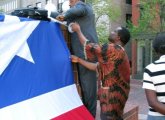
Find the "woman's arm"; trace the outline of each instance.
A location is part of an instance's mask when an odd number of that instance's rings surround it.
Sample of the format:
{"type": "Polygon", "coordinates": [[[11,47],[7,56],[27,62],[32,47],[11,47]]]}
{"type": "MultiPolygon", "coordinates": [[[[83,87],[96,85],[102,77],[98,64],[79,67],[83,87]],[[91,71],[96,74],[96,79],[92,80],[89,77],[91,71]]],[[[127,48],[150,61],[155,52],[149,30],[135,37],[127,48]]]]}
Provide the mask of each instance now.
{"type": "Polygon", "coordinates": [[[72,62],[79,63],[90,70],[96,71],[97,65],[96,63],[89,62],[82,59],[74,55],[71,55],[72,62]]]}
{"type": "Polygon", "coordinates": [[[72,23],[71,27],[72,29],[72,31],[76,32],[80,41],[80,42],[83,46],[87,40],[87,39],[83,34],[81,31],[80,27],[78,23],[72,23]]]}
{"type": "Polygon", "coordinates": [[[145,92],[149,106],[151,107],[158,112],[164,115],[165,115],[165,104],[162,103],[158,101],[157,96],[155,91],[147,89],[145,89],[145,92]]]}

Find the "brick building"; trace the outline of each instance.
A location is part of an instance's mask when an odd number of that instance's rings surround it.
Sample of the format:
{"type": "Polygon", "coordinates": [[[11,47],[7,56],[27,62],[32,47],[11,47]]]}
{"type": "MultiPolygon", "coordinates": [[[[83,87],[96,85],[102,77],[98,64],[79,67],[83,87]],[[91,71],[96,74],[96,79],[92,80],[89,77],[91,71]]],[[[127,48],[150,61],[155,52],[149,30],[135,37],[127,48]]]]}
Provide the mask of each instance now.
{"type": "MultiPolygon", "coordinates": [[[[142,32],[138,34],[136,38],[135,36],[132,40],[132,45],[131,51],[132,49],[132,55],[131,59],[132,63],[132,77],[136,79],[142,79],[143,72],[145,67],[146,66],[158,58],[154,55],[154,53],[152,49],[152,41],[155,37],[155,34],[151,33],[148,33],[142,32]]],[[[141,11],[143,10],[143,6],[144,5],[140,4],[140,0],[132,0],[132,21],[135,26],[138,25],[138,20],[139,20],[141,16],[141,11]]],[[[159,26],[160,26],[160,17],[158,14],[153,21],[153,24],[150,24],[156,28],[159,26]]],[[[160,10],[159,6],[155,6],[158,10],[159,12],[160,10]]],[[[159,32],[159,30],[156,31],[159,32]]]]}

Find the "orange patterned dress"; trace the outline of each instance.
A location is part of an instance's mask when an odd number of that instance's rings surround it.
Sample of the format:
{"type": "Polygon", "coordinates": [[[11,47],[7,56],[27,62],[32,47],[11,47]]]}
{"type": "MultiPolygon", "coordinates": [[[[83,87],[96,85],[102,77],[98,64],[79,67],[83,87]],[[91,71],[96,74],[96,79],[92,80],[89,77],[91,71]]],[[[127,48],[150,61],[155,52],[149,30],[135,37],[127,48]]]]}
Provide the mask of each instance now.
{"type": "Polygon", "coordinates": [[[86,56],[89,61],[92,61],[97,55],[98,63],[98,74],[99,80],[98,93],[99,101],[100,99],[101,112],[106,114],[108,120],[115,120],[122,119],[124,107],[126,102],[127,101],[130,89],[130,67],[128,58],[124,48],[119,45],[111,44],[99,45],[95,43],[90,43],[88,41],[84,47],[84,51],[86,56]]]}

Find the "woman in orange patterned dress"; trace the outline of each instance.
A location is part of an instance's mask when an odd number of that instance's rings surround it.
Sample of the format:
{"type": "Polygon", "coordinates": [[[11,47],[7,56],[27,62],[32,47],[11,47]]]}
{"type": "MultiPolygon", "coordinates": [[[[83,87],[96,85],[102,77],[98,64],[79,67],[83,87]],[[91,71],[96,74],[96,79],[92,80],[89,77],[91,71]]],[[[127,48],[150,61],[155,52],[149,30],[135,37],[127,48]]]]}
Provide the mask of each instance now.
{"type": "Polygon", "coordinates": [[[100,102],[101,112],[100,116],[102,120],[122,120],[124,107],[128,98],[130,87],[130,67],[128,58],[126,53],[123,47],[128,42],[130,38],[130,34],[128,30],[126,28],[122,27],[117,28],[116,31],[112,32],[109,38],[110,43],[104,45],[100,45],[96,43],[92,43],[88,40],[86,38],[81,32],[81,30],[78,24],[74,23],[72,26],[72,30],[76,32],[78,36],[80,41],[84,46],[84,50],[87,60],[84,60],[76,56],[72,55],[72,62],[76,62],[81,64],[91,70],[95,70],[98,72],[99,82],[98,91],[98,95],[100,102]],[[98,62],[96,63],[92,63],[92,61],[96,56],[98,60],[98,62]]]}

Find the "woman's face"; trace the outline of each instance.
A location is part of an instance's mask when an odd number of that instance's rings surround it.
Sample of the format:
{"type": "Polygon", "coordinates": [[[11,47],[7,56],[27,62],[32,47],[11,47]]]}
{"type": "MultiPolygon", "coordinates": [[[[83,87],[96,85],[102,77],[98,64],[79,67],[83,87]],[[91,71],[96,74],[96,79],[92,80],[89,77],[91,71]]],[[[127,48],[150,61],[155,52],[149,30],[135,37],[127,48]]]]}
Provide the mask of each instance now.
{"type": "Polygon", "coordinates": [[[109,38],[109,42],[114,43],[115,43],[115,41],[118,35],[117,36],[117,32],[113,31],[112,33],[111,31],[109,38]]]}

